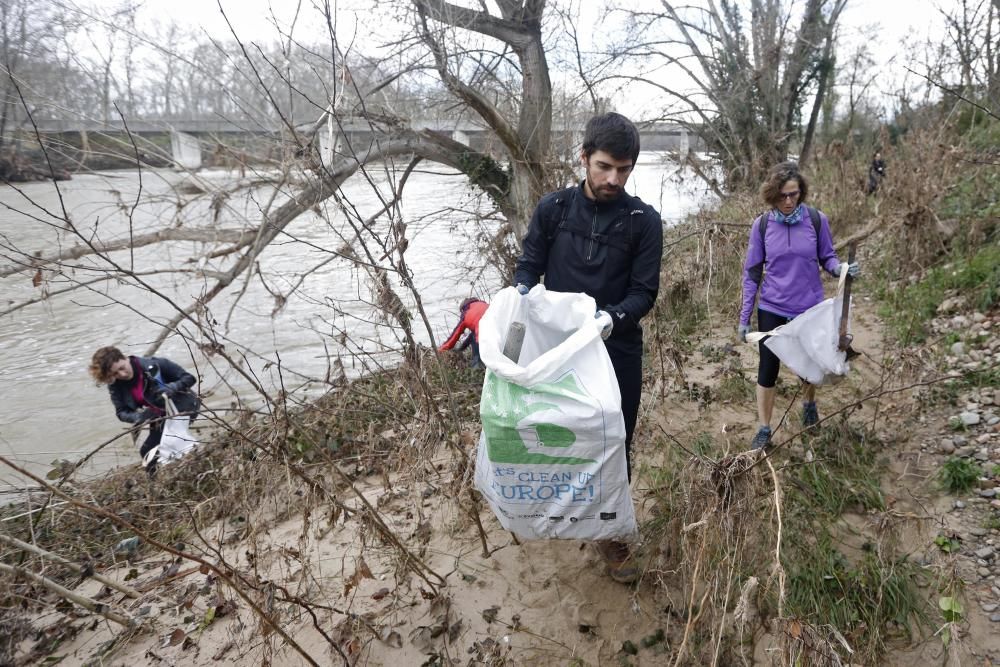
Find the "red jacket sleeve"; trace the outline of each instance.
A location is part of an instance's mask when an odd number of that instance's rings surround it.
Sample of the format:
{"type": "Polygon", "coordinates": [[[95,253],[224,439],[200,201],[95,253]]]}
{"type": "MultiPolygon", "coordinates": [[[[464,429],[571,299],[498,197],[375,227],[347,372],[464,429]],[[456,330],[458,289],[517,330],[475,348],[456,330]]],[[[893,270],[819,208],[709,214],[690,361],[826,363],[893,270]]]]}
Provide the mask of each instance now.
{"type": "Polygon", "coordinates": [[[464,315],[447,340],[440,346],[439,350],[442,351],[450,350],[455,346],[462,334],[468,327],[464,315]]]}
{"type": "Polygon", "coordinates": [[[468,329],[472,331],[475,338],[478,342],[478,334],[479,322],[486,311],[488,307],[488,303],[481,301],[473,301],[463,310],[461,319],[447,340],[441,346],[439,350],[443,351],[452,349],[456,344],[464,331],[468,329]]]}

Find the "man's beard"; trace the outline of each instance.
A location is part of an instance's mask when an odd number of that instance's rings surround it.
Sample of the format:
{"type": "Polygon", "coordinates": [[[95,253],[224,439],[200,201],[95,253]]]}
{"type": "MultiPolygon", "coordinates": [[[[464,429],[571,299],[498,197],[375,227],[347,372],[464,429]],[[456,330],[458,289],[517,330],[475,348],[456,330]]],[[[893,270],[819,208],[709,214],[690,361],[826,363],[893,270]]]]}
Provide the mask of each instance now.
{"type": "Polygon", "coordinates": [[[619,186],[612,189],[608,186],[603,186],[599,188],[594,186],[595,185],[588,174],[586,180],[589,189],[597,202],[606,202],[613,201],[619,198],[623,190],[623,188],[619,186]]]}

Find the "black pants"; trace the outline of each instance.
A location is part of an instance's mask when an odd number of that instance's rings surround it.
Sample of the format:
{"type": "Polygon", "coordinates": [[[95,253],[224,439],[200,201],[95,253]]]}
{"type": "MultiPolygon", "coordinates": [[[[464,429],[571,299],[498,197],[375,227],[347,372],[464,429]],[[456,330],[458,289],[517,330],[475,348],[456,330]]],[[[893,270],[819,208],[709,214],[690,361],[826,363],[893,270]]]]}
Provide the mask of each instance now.
{"type": "Polygon", "coordinates": [[[631,445],[636,424],[642,389],[642,353],[641,348],[636,352],[623,352],[609,348],[609,355],[614,368],[621,395],[621,404],[626,432],[625,448],[626,454],[628,478],[631,482],[631,445]]]}
{"type": "Polygon", "coordinates": [[[480,355],[480,351],[479,344],[477,340],[473,339],[471,343],[472,353],[472,357],[470,363],[470,367],[475,369],[483,367],[484,365],[481,360],[480,355]]]}
{"type": "Polygon", "coordinates": [[[159,445],[163,432],[163,421],[157,421],[150,423],[149,432],[145,440],[140,449],[140,456],[143,460],[146,454],[152,449],[159,445]]]}
{"type": "MultiPolygon", "coordinates": [[[[770,337],[765,337],[758,343],[760,355],[757,384],[765,388],[773,388],[776,383],[780,365],[780,359],[763,343],[770,337]]],[[[791,321],[793,318],[787,317],[769,312],[759,308],[757,312],[758,320],[758,331],[764,332],[772,330],[791,321]]]]}

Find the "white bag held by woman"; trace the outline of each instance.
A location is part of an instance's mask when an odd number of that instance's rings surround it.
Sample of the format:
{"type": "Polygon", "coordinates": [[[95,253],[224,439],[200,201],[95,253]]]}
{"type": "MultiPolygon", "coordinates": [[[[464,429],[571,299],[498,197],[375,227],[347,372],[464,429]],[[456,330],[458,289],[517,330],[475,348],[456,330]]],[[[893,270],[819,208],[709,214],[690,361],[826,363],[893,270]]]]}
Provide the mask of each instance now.
{"type": "Polygon", "coordinates": [[[180,458],[196,446],[198,442],[189,431],[190,417],[186,415],[178,415],[178,411],[172,401],[164,397],[167,416],[163,426],[163,432],[159,444],[146,453],[142,464],[146,465],[155,459],[157,453],[161,464],[180,458]]]}
{"type": "Polygon", "coordinates": [[[554,538],[596,540],[633,537],[637,531],[626,471],[625,430],[617,379],[600,333],[602,323],[595,318],[595,301],[588,295],[552,292],[539,285],[522,297],[512,286],[495,295],[479,326],[480,356],[486,368],[480,412],[483,429],[478,448],[475,481],[504,528],[526,538],[554,538]],[[514,322],[525,325],[523,344],[516,362],[503,355],[508,332],[514,322]]]}
{"type": "Polygon", "coordinates": [[[841,267],[837,295],[817,304],[789,322],[768,332],[753,332],[746,336],[747,343],[755,343],[768,336],[764,343],[783,363],[800,377],[815,386],[839,382],[849,371],[846,351],[839,350],[839,330],[842,313],[845,280],[848,274],[848,266],[845,262],[841,267]]]}

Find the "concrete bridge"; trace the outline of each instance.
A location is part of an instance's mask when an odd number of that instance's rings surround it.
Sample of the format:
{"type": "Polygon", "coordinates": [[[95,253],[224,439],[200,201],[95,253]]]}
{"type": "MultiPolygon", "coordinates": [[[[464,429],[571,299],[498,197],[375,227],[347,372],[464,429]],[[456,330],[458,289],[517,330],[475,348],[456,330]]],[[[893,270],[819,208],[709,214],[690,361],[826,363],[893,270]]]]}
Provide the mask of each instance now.
{"type": "MultiPolygon", "coordinates": [[[[144,137],[170,137],[171,156],[178,166],[195,169],[203,165],[203,155],[223,152],[236,155],[240,153],[253,154],[266,144],[273,144],[275,138],[289,133],[288,125],[279,121],[237,121],[218,119],[175,119],[165,120],[131,119],[124,123],[120,118],[106,122],[91,120],[39,120],[35,123],[42,134],[56,136],[99,134],[104,135],[123,135],[127,133],[144,137]]],[[[362,118],[330,123],[318,132],[320,156],[328,163],[346,145],[363,146],[369,143],[373,134],[372,126],[362,118]]],[[[480,124],[466,120],[424,118],[411,121],[410,126],[416,129],[429,129],[443,133],[478,150],[490,152],[496,141],[492,131],[480,124]]],[[[703,150],[699,139],[690,135],[684,126],[671,123],[640,124],[643,150],[703,150]]],[[[553,146],[577,147],[582,141],[583,126],[570,126],[556,123],[553,127],[553,146]]],[[[294,120],[292,124],[298,132],[315,126],[315,118],[294,120]]]]}

